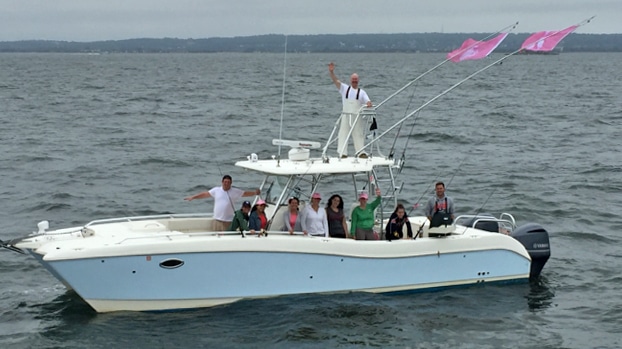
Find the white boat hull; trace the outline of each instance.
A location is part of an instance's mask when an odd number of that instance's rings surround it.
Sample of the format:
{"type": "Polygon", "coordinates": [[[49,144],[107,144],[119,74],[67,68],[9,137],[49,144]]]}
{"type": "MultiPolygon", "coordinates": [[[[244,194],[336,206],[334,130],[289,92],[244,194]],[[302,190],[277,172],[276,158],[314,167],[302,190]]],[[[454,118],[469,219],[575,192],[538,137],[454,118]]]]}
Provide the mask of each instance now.
{"type": "Polygon", "coordinates": [[[326,293],[358,291],[380,293],[434,289],[487,282],[512,282],[528,280],[531,259],[519,241],[504,235],[463,228],[463,234],[437,238],[422,238],[415,240],[383,241],[361,241],[271,233],[267,237],[207,234],[169,234],[128,239],[99,238],[95,236],[47,243],[38,247],[34,252],[44,257],[39,259],[53,274],[71,288],[98,312],[129,310],[142,311],[181,309],[213,306],[234,302],[238,300],[310,293],[326,293]]]}

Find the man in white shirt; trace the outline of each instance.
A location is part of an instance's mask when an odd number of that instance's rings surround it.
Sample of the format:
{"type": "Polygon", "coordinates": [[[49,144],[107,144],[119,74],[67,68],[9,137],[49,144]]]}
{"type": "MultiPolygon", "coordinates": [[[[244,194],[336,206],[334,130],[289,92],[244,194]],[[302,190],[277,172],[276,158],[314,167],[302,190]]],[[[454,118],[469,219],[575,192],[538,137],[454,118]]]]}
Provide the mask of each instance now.
{"type": "Polygon", "coordinates": [[[236,200],[242,197],[254,196],[260,194],[260,189],[249,191],[244,191],[238,188],[232,187],[232,177],[226,174],[222,179],[222,185],[211,189],[185,198],[184,200],[191,201],[195,199],[207,198],[214,197],[213,230],[216,231],[226,231],[230,226],[235,213],[236,200]]]}
{"type": "Polygon", "coordinates": [[[351,136],[353,140],[355,151],[362,158],[366,158],[367,154],[361,151],[364,146],[364,137],[363,122],[359,116],[359,112],[363,106],[370,108],[372,107],[372,103],[366,92],[358,86],[359,78],[357,74],[353,73],[350,78],[350,85],[344,83],[339,80],[334,73],[335,66],[332,61],[328,66],[331,79],[341,94],[343,107],[341,115],[341,123],[338,138],[338,154],[343,158],[347,157],[348,149],[348,134],[352,128],[351,136]]]}

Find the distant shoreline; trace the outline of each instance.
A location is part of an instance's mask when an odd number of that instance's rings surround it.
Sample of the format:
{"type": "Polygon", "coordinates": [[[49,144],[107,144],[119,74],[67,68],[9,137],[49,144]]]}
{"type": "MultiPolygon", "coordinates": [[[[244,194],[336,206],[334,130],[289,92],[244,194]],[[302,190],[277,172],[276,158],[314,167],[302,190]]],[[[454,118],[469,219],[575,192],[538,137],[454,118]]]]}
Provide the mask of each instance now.
{"type": "MultiPolygon", "coordinates": [[[[187,39],[166,38],[154,39],[150,38],[85,42],[41,40],[7,41],[0,42],[0,53],[20,52],[43,53],[48,52],[73,53],[194,53],[237,52],[283,52],[285,47],[285,35],[267,35],[225,38],[187,39]]],[[[287,52],[330,53],[351,53],[356,52],[399,53],[441,53],[448,52],[460,46],[466,38],[482,39],[489,35],[484,33],[414,33],[412,34],[356,34],[334,35],[297,35],[287,36],[287,52]]],[[[622,52],[622,34],[580,34],[572,33],[559,44],[565,52],[622,52]]],[[[494,52],[506,53],[516,51],[529,34],[519,34],[511,33],[494,52]]]]}

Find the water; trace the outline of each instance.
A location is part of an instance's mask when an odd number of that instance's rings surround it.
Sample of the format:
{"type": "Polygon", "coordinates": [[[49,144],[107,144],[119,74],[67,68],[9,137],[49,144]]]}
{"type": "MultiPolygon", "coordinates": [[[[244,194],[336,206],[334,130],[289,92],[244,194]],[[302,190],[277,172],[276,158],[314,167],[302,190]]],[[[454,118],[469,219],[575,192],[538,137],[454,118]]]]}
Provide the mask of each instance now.
{"type": "MultiPolygon", "coordinates": [[[[409,206],[428,196],[435,179],[444,180],[460,214],[484,211],[513,213],[519,222],[536,221],[551,232],[552,256],[539,281],[531,284],[477,287],[397,296],[358,294],[293,296],[240,302],[216,308],[167,313],[130,313],[97,314],[28,256],[0,250],[0,348],[171,348],[360,348],[621,348],[622,317],[621,284],[622,253],[619,248],[622,226],[622,173],[621,155],[622,87],[617,79],[621,54],[584,53],[553,56],[515,56],[472,79],[417,115],[406,157],[403,198],[409,206]]],[[[48,219],[52,228],[83,224],[93,219],[155,213],[212,211],[210,200],[184,202],[183,197],[219,184],[222,173],[232,173],[236,187],[255,188],[257,179],[231,165],[254,151],[264,158],[277,153],[270,140],[278,138],[283,80],[283,54],[217,54],[119,54],[98,56],[61,54],[4,54],[0,56],[0,195],[1,239],[14,238],[35,230],[37,221],[48,219]]],[[[441,54],[288,54],[283,115],[285,139],[325,140],[337,116],[341,100],[327,73],[327,62],[336,61],[338,77],[346,81],[353,70],[360,74],[361,84],[376,103],[443,59],[441,54]]],[[[381,131],[411,110],[490,61],[445,65],[387,104],[377,120],[381,131]]],[[[404,127],[399,143],[403,145],[412,127],[404,127]]],[[[339,191],[339,182],[325,190],[339,191]]]]}

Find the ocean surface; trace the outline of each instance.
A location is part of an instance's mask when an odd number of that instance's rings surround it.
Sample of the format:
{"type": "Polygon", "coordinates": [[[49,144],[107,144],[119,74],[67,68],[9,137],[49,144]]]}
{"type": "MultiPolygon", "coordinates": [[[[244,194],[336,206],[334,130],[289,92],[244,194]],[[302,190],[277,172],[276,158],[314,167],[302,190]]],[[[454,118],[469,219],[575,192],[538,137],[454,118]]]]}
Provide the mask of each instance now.
{"type": "MultiPolygon", "coordinates": [[[[551,233],[552,256],[538,281],[515,285],[491,285],[394,296],[355,293],[334,295],[307,295],[243,301],[214,308],[162,313],[125,312],[97,314],[27,255],[0,250],[0,348],[529,348],[622,348],[622,114],[621,53],[565,53],[553,56],[531,55],[512,56],[464,83],[411,118],[400,131],[396,156],[405,155],[405,167],[398,179],[404,183],[401,199],[410,207],[432,195],[432,182],[443,179],[459,213],[510,212],[519,223],[538,222],[551,233]]],[[[270,142],[275,138],[326,141],[339,114],[340,98],[328,75],[327,64],[334,60],[338,77],[347,82],[352,71],[376,104],[444,59],[443,54],[240,54],[0,54],[0,238],[6,240],[32,233],[40,220],[50,220],[51,229],[79,225],[95,219],[146,214],[212,212],[211,200],[183,201],[185,196],[219,185],[223,173],[232,174],[236,187],[257,188],[261,179],[232,165],[254,152],[264,159],[279,152],[270,142]]],[[[504,56],[495,54],[489,60],[444,64],[378,109],[379,132],[468,75],[504,56]]],[[[333,182],[323,193],[339,192],[341,185],[333,182]]],[[[389,149],[391,137],[380,146],[389,149]]]]}

